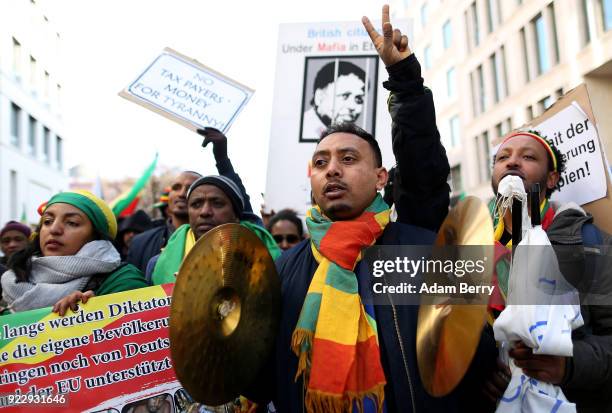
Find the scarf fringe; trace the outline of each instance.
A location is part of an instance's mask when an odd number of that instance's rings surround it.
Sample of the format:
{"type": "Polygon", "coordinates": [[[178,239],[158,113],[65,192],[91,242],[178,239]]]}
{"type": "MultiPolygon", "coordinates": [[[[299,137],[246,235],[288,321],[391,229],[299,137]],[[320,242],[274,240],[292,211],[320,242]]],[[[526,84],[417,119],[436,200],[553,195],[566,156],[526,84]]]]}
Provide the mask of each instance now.
{"type": "Polygon", "coordinates": [[[300,375],[304,372],[304,383],[307,384],[309,379],[309,362],[311,354],[313,336],[314,336],[313,332],[305,329],[295,329],[293,333],[291,347],[293,352],[299,357],[297,371],[294,380],[297,381],[300,375]],[[307,352],[302,349],[305,344],[307,348],[307,352]]]}
{"type": "Polygon", "coordinates": [[[377,405],[377,412],[382,413],[384,396],[384,383],[380,383],[370,390],[362,392],[345,392],[341,395],[327,393],[315,390],[307,390],[305,401],[306,411],[310,413],[321,412],[340,413],[353,412],[353,405],[357,405],[357,412],[364,412],[364,398],[371,398],[377,405]]]}

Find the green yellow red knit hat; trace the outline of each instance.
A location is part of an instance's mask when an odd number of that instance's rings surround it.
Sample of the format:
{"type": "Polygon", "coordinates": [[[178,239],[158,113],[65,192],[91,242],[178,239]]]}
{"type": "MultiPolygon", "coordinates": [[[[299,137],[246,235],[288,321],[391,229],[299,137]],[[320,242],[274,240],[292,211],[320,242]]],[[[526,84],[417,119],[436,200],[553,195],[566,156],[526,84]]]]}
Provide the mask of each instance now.
{"type": "Polygon", "coordinates": [[[47,208],[52,205],[58,203],[63,203],[71,205],[82,211],[90,220],[97,231],[111,239],[115,239],[117,232],[117,222],[115,216],[110,208],[104,201],[88,191],[82,190],[61,192],[53,196],[47,203],[42,205],[39,209],[41,216],[47,208]]]}

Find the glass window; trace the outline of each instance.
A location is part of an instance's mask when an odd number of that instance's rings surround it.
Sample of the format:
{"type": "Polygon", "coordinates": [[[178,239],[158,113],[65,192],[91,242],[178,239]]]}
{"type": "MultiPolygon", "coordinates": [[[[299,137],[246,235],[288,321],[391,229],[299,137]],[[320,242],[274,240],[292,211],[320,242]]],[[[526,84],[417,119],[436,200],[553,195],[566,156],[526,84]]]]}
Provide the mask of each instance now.
{"type": "Polygon", "coordinates": [[[429,45],[424,48],[424,63],[425,69],[427,69],[431,68],[431,48],[429,45]]]}
{"type": "Polygon", "coordinates": [[[582,32],[582,45],[584,46],[591,41],[590,31],[590,27],[589,8],[588,4],[590,0],[582,0],[581,2],[582,32]]]}
{"type": "Polygon", "coordinates": [[[488,131],[484,131],[481,135],[476,136],[474,140],[476,148],[477,157],[478,161],[478,174],[480,183],[486,182],[490,179],[491,175],[491,165],[489,143],[488,131]]]}
{"type": "Polygon", "coordinates": [[[30,154],[31,154],[35,155],[36,151],[36,123],[37,125],[36,119],[31,116],[29,116],[29,126],[28,147],[30,154]]]}
{"type": "Polygon", "coordinates": [[[486,109],[485,86],[483,68],[481,64],[477,69],[477,77],[479,105],[479,111],[480,113],[485,111],[486,109]]]}
{"type": "Polygon", "coordinates": [[[605,31],[612,29],[612,0],[600,0],[601,4],[602,15],[603,21],[603,26],[605,31]]]}
{"type": "Polygon", "coordinates": [[[461,167],[462,166],[459,165],[452,167],[450,171],[451,179],[451,184],[450,182],[451,190],[454,194],[455,193],[461,192],[463,189],[461,175],[461,167]]]}
{"type": "Polygon", "coordinates": [[[443,33],[443,41],[444,49],[448,49],[451,45],[452,41],[452,31],[451,24],[450,20],[447,20],[444,24],[442,29],[443,33]]]}
{"type": "Polygon", "coordinates": [[[63,141],[61,137],[60,136],[56,136],[56,156],[57,166],[60,171],[63,167],[63,141]]]}
{"type": "Polygon", "coordinates": [[[538,58],[538,75],[546,72],[550,69],[550,65],[549,46],[546,32],[546,28],[543,16],[540,13],[532,22],[534,26],[535,30],[536,40],[536,47],[538,58]]]}
{"type": "Polygon", "coordinates": [[[488,33],[490,33],[494,30],[493,9],[494,7],[493,0],[487,0],[485,5],[486,9],[487,17],[487,29],[488,33]]]}
{"type": "Polygon", "coordinates": [[[43,146],[43,157],[44,161],[49,162],[50,162],[50,143],[51,135],[50,137],[51,132],[50,131],[47,127],[44,127],[43,146]]]}
{"type": "Polygon", "coordinates": [[[472,26],[473,34],[473,41],[475,46],[479,45],[480,38],[479,29],[479,22],[477,9],[476,2],[473,2],[470,7],[471,11],[472,18],[472,22],[473,28],[472,26]]]}
{"type": "Polygon", "coordinates": [[[420,10],[421,25],[424,27],[427,25],[428,17],[428,9],[426,1],[422,6],[420,10]]]}
{"type": "Polygon", "coordinates": [[[19,147],[20,145],[21,126],[20,124],[21,112],[21,108],[12,102],[11,107],[11,142],[14,146],[19,147]]]}
{"type": "Polygon", "coordinates": [[[50,75],[46,70],[44,73],[44,95],[45,97],[49,97],[50,89],[50,75]]]}
{"type": "Polygon", "coordinates": [[[37,82],[37,62],[35,58],[31,56],[30,57],[30,85],[35,86],[37,82]]]}
{"type": "Polygon", "coordinates": [[[13,69],[15,73],[17,76],[21,74],[21,45],[19,41],[17,41],[13,36],[12,40],[13,42],[13,69]]]}
{"type": "Polygon", "coordinates": [[[529,59],[528,55],[527,42],[525,28],[521,28],[520,32],[521,38],[521,43],[523,54],[524,67],[525,73],[525,78],[528,83],[531,79],[531,75],[529,65],[529,59]]]}
{"type": "Polygon", "coordinates": [[[496,103],[504,99],[507,95],[507,85],[505,73],[504,56],[504,51],[503,47],[495,53],[491,55],[489,59],[490,65],[492,72],[492,77],[494,81],[494,97],[496,103]]]}
{"type": "Polygon", "coordinates": [[[554,102],[554,98],[552,96],[548,96],[538,102],[539,104],[541,114],[542,113],[548,109],[554,102]]]}
{"type": "Polygon", "coordinates": [[[456,88],[455,84],[456,82],[455,71],[454,67],[451,67],[447,72],[446,76],[447,82],[447,93],[448,97],[454,97],[456,92],[456,88]]]}
{"type": "Polygon", "coordinates": [[[459,117],[460,116],[456,115],[450,119],[450,127],[451,143],[451,147],[454,147],[459,146],[460,142],[460,126],[459,117]]]}

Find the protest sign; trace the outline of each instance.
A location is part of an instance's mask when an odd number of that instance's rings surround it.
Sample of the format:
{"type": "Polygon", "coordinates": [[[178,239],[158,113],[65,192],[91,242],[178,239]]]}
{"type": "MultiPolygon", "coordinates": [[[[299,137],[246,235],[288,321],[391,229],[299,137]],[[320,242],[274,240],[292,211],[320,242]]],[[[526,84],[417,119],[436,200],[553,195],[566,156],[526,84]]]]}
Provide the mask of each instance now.
{"type": "MultiPolygon", "coordinates": [[[[361,22],[286,24],[280,25],[277,56],[276,73],[265,198],[266,207],[276,210],[291,208],[303,216],[311,204],[308,164],[320,134],[331,123],[352,122],[377,137],[382,152],[384,165],[389,168],[395,163],[391,145],[391,122],[386,103],[388,92],[380,86],[388,76],[369,37],[361,22]]],[[[408,20],[398,20],[393,23],[404,32],[408,32],[408,20]]],[[[374,23],[380,33],[380,22],[374,23]]]]}
{"type": "Polygon", "coordinates": [[[47,308],[3,316],[0,334],[0,409],[11,411],[30,411],[34,409],[65,412],[96,411],[114,412],[141,411],[147,404],[168,407],[159,411],[182,411],[193,401],[177,381],[170,357],[168,329],[171,294],[174,283],[92,298],[76,312],[59,317],[47,308]]]}
{"type": "MultiPolygon", "coordinates": [[[[612,232],[612,185],[610,177],[609,168],[598,130],[598,125],[594,117],[586,86],[582,84],[563,96],[542,115],[532,120],[528,125],[524,125],[521,129],[533,129],[539,131],[550,142],[559,149],[566,161],[565,171],[561,174],[557,189],[551,196],[552,201],[561,204],[569,202],[574,202],[580,205],[594,216],[596,225],[607,232],[612,232]]],[[[501,137],[495,144],[501,142],[505,137],[501,137]]],[[[496,146],[492,151],[493,155],[497,150],[496,146]]]]}
{"type": "Polygon", "coordinates": [[[169,48],[165,48],[163,52],[131,83],[118,94],[123,97],[172,120],[194,131],[199,128],[212,127],[225,133],[252,96],[253,90],[203,65],[197,61],[180,54],[169,48]]]}

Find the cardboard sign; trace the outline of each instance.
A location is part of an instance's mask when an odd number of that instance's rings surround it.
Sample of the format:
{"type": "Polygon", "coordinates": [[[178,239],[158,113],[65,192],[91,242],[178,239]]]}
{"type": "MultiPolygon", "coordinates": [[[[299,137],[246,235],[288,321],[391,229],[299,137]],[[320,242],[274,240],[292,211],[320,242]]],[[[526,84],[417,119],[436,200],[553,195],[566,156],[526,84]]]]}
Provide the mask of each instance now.
{"type": "MultiPolygon", "coordinates": [[[[391,122],[386,103],[388,93],[381,85],[388,75],[368,34],[360,21],[350,22],[283,24],[279,29],[274,97],[272,113],[265,198],[266,207],[278,211],[284,208],[294,209],[302,217],[311,205],[311,191],[308,173],[308,165],[321,132],[330,124],[344,122],[353,123],[373,134],[378,141],[382,152],[384,165],[388,168],[396,164],[392,150],[391,122]]],[[[397,20],[392,23],[403,32],[410,32],[408,20],[397,20]]],[[[380,22],[374,22],[375,27],[381,33],[380,22]]]]}
{"type": "Polygon", "coordinates": [[[182,55],[172,49],[166,48],[132,83],[118,94],[123,97],[147,108],[180,124],[194,131],[199,128],[212,127],[226,133],[233,122],[252,96],[253,90],[203,65],[195,60],[182,55]]]}
{"type": "MultiPolygon", "coordinates": [[[[552,201],[562,204],[572,201],[580,205],[587,211],[593,215],[597,226],[607,232],[612,234],[612,182],[609,171],[610,167],[605,156],[586,86],[582,84],[569,92],[561,98],[544,113],[519,129],[533,129],[539,131],[554,145],[560,150],[566,160],[565,172],[561,174],[557,190],[551,196],[552,201]]],[[[505,137],[501,137],[495,144],[499,144],[505,137]]],[[[497,147],[494,147],[492,154],[496,153],[497,147]]]]}
{"type": "Polygon", "coordinates": [[[96,411],[115,412],[135,411],[140,406],[139,411],[152,404],[171,409],[159,411],[184,411],[193,401],[176,379],[170,356],[168,329],[171,294],[174,283],[92,298],[75,313],[70,311],[62,318],[47,308],[3,316],[0,331],[0,407],[12,406],[10,411],[31,411],[35,409],[66,412],[96,411]]]}

